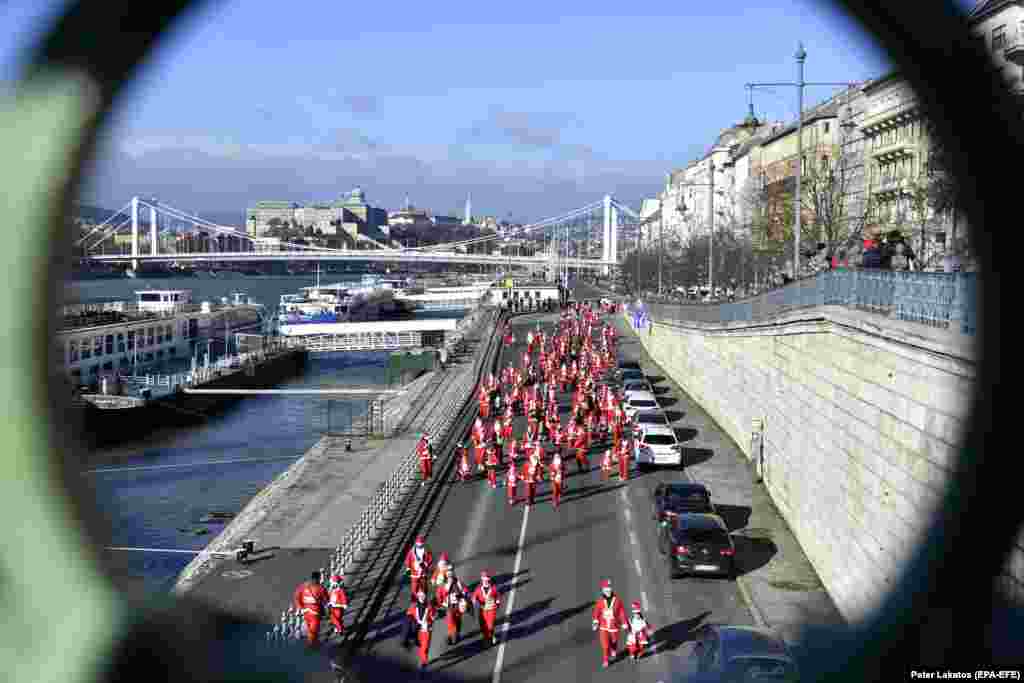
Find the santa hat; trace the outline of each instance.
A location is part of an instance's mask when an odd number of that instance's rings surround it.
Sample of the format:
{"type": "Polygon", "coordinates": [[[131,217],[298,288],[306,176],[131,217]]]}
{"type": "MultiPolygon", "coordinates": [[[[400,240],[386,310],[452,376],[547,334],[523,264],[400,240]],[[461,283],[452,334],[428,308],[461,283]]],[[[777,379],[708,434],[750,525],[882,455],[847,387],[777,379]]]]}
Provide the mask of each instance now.
{"type": "Polygon", "coordinates": [[[422,536],[418,536],[415,541],[416,546],[420,546],[424,545],[425,541],[423,537],[422,536]]]}
{"type": "Polygon", "coordinates": [[[601,588],[604,589],[611,589],[611,584],[610,580],[605,579],[607,580],[602,581],[601,584],[601,588]]]}
{"type": "Polygon", "coordinates": [[[439,561],[439,565],[449,565],[449,557],[447,553],[442,553],[440,558],[439,561]]]}
{"type": "Polygon", "coordinates": [[[641,610],[641,603],[638,601],[634,601],[631,606],[633,611],[636,612],[640,612],[641,610]]]}
{"type": "Polygon", "coordinates": [[[340,585],[345,581],[341,575],[333,575],[330,579],[330,583],[336,585],[340,585]]]}
{"type": "Polygon", "coordinates": [[[491,578],[489,573],[487,571],[483,571],[481,574],[481,581],[485,582],[489,582],[490,578],[491,578]]]}

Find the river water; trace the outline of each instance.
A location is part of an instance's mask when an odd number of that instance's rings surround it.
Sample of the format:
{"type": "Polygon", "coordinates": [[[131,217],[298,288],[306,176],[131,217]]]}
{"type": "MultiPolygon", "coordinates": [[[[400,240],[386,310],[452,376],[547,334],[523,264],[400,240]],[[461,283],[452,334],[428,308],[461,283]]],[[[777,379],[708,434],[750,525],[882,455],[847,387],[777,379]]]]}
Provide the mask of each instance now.
{"type": "MultiPolygon", "coordinates": [[[[269,396],[246,398],[200,426],[160,429],[141,439],[106,448],[93,455],[93,468],[85,473],[93,485],[98,506],[111,522],[114,547],[200,550],[223,529],[221,524],[200,522],[210,512],[238,512],[256,494],[314,444],[329,425],[335,430],[347,423],[350,414],[365,411],[365,402],[351,403],[314,397],[269,396]]],[[[70,283],[65,297],[83,300],[118,298],[133,299],[133,290],[153,287],[191,289],[194,301],[214,300],[240,290],[272,311],[281,296],[311,284],[309,277],[257,277],[235,276],[213,279],[95,280],[70,283]]],[[[312,356],[303,374],[289,379],[278,386],[291,388],[384,384],[387,352],[312,356]]],[[[114,550],[116,564],[151,590],[167,591],[194,555],[154,551],[114,550]]]]}

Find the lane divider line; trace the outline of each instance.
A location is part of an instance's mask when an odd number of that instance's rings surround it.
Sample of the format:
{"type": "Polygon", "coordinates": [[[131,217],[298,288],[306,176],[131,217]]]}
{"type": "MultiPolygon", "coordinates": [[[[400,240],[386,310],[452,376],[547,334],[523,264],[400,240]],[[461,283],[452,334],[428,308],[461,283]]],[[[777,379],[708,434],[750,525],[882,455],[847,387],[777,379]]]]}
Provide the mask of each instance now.
{"type": "Polygon", "coordinates": [[[637,572],[642,578],[643,574],[643,573],[638,559],[634,557],[634,564],[637,572]]]}
{"type": "MultiPolygon", "coordinates": [[[[502,636],[497,655],[494,672],[492,678],[492,683],[499,683],[501,679],[502,667],[507,640],[506,639],[510,626],[509,618],[514,604],[517,587],[513,585],[506,608],[505,622],[502,631],[502,636]]],[[[525,507],[518,544],[518,548],[513,571],[513,582],[519,574],[521,565],[525,535],[530,507],[525,507]]]]}
{"type": "Polygon", "coordinates": [[[632,529],[630,529],[629,534],[631,543],[635,546],[638,545],[637,537],[632,529]]]}

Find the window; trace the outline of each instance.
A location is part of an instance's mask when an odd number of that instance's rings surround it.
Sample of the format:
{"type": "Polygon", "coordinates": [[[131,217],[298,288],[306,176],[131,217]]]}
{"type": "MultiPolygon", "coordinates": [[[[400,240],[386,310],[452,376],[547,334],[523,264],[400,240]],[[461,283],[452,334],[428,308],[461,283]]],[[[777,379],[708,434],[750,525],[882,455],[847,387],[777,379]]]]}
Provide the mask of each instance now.
{"type": "Polygon", "coordinates": [[[126,351],[125,340],[125,335],[122,333],[117,333],[117,349],[118,353],[123,353],[126,351]]]}
{"type": "Polygon", "coordinates": [[[827,120],[824,124],[823,129],[826,134],[829,132],[829,125],[830,125],[828,121],[827,120]]]}
{"type": "Polygon", "coordinates": [[[109,370],[107,371],[113,370],[114,365],[112,361],[107,361],[102,366],[104,370],[109,370]]]}
{"type": "Polygon", "coordinates": [[[173,338],[173,330],[171,324],[166,324],[164,330],[164,334],[166,341],[170,342],[173,338]]]}
{"type": "Polygon", "coordinates": [[[134,330],[127,331],[127,349],[132,351],[135,347],[135,336],[136,334],[134,330]]]}
{"type": "Polygon", "coordinates": [[[92,351],[91,340],[87,338],[81,339],[81,359],[89,359],[92,355],[92,351]]]}
{"type": "Polygon", "coordinates": [[[152,327],[148,327],[146,331],[147,333],[147,340],[146,345],[150,346],[154,345],[155,341],[155,329],[152,327]]]}
{"type": "Polygon", "coordinates": [[[139,295],[139,302],[160,302],[160,295],[155,293],[144,293],[139,295]]]}
{"type": "Polygon", "coordinates": [[[105,341],[105,354],[109,355],[114,353],[114,335],[112,334],[106,336],[105,341]]]}
{"type": "Polygon", "coordinates": [[[103,355],[103,336],[96,336],[93,341],[93,353],[97,358],[103,355]]]}
{"type": "Polygon", "coordinates": [[[69,362],[73,363],[79,361],[79,345],[78,340],[71,340],[68,342],[69,348],[69,362]]]}
{"type": "Polygon", "coordinates": [[[1004,48],[1006,45],[1006,24],[993,29],[992,36],[992,51],[1004,48]]]}

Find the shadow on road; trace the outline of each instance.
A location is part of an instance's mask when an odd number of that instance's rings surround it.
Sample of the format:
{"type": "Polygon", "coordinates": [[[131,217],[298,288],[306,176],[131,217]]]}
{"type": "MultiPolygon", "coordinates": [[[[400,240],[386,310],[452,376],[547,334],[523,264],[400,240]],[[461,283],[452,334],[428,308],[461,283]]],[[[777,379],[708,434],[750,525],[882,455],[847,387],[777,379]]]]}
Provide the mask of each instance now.
{"type": "MultiPolygon", "coordinates": [[[[540,544],[548,543],[561,537],[602,524],[614,518],[614,512],[603,515],[591,516],[571,525],[561,526],[554,530],[532,536],[522,545],[525,550],[540,544]]],[[[501,545],[482,552],[474,554],[468,557],[459,559],[458,562],[464,563],[488,557],[498,557],[511,558],[516,555],[517,547],[512,543],[501,545]]],[[[539,495],[537,501],[542,500],[539,495]]],[[[546,494],[549,499],[551,494],[546,494]]]]}
{"type": "Polygon", "coordinates": [[[646,375],[647,380],[653,385],[657,384],[661,382],[665,381],[666,377],[658,375],[646,375]]]}
{"type": "Polygon", "coordinates": [[[548,614],[541,618],[526,624],[510,627],[507,636],[508,640],[524,638],[539,632],[547,628],[558,625],[592,608],[592,602],[588,601],[579,605],[548,614]]]}
{"type": "Polygon", "coordinates": [[[563,504],[576,502],[593,496],[614,491],[626,485],[623,482],[615,485],[598,484],[582,487],[563,496],[562,502],[563,504]]]}
{"type": "Polygon", "coordinates": [[[717,512],[722,518],[730,532],[733,532],[745,528],[748,524],[752,509],[748,506],[739,506],[715,503],[715,508],[717,512]]]}
{"type": "Polygon", "coordinates": [[[735,548],[735,557],[736,575],[743,575],[766,565],[778,552],[777,547],[770,538],[761,538],[738,534],[733,534],[732,538],[735,548]]]}
{"type": "Polygon", "coordinates": [[[673,428],[678,442],[683,443],[694,439],[699,433],[697,429],[690,427],[683,427],[679,428],[673,428]]]}
{"type": "Polygon", "coordinates": [[[672,390],[666,386],[652,386],[652,393],[658,396],[668,393],[672,390]]]}
{"type": "Polygon", "coordinates": [[[696,616],[659,629],[654,634],[652,640],[658,652],[663,652],[675,650],[684,643],[693,639],[693,632],[712,612],[706,611],[696,616]]]}
{"type": "Polygon", "coordinates": [[[683,447],[681,450],[682,460],[685,466],[690,466],[700,464],[710,459],[714,454],[713,450],[706,448],[701,448],[683,447]]]}
{"type": "Polygon", "coordinates": [[[660,408],[665,408],[679,403],[678,399],[671,397],[664,397],[658,396],[656,400],[660,408]]]}

